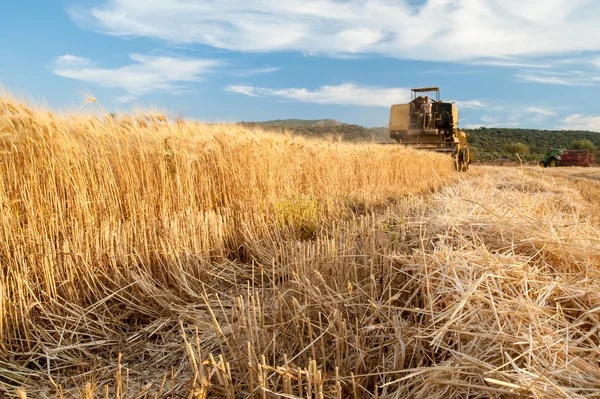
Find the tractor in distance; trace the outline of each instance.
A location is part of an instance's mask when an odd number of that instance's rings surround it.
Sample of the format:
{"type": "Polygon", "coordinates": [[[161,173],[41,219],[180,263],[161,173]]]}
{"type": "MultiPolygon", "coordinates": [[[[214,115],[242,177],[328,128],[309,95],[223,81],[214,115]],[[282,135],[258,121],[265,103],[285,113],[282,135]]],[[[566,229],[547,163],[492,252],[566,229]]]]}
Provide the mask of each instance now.
{"type": "Polygon", "coordinates": [[[440,89],[436,87],[424,87],[411,89],[411,101],[407,104],[396,104],[391,106],[389,127],[390,137],[401,144],[419,149],[449,153],[453,157],[457,171],[466,171],[472,160],[467,141],[467,135],[458,128],[458,110],[455,103],[440,101],[440,89]],[[435,99],[431,99],[423,93],[434,93],[435,99]]]}
{"type": "Polygon", "coordinates": [[[586,149],[582,150],[555,149],[551,149],[539,163],[541,167],[577,166],[590,167],[595,161],[595,154],[586,149]]]}

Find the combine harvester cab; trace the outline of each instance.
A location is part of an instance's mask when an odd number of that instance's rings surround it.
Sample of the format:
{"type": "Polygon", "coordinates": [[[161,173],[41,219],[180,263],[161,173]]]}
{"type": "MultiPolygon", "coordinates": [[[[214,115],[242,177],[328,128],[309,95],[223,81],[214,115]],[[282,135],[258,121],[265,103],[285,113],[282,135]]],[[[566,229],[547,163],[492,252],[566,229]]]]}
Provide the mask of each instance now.
{"type": "Polygon", "coordinates": [[[419,149],[450,153],[454,157],[456,169],[460,171],[466,171],[472,160],[467,142],[467,135],[458,128],[458,110],[454,103],[440,101],[440,89],[436,87],[427,87],[411,89],[411,102],[407,104],[396,104],[391,107],[389,129],[391,138],[401,144],[419,149]],[[423,93],[435,93],[435,100],[429,98],[423,93]]]}
{"type": "Polygon", "coordinates": [[[540,166],[545,167],[573,166],[590,167],[595,161],[595,155],[588,150],[579,150],[557,149],[552,149],[543,160],[540,161],[540,166]]]}

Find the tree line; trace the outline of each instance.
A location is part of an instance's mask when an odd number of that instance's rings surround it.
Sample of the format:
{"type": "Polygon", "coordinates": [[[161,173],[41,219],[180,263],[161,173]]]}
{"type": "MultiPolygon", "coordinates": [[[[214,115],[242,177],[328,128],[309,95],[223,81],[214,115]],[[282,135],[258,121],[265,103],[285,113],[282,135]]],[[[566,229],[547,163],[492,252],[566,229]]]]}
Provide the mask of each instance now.
{"type": "Polygon", "coordinates": [[[475,160],[484,161],[492,161],[504,159],[515,160],[517,153],[523,160],[530,161],[541,160],[552,148],[573,149],[587,149],[596,154],[600,146],[600,133],[584,131],[545,130],[502,128],[482,128],[475,129],[463,129],[468,135],[469,144],[475,160]]]}
{"type": "Polygon", "coordinates": [[[358,125],[340,123],[336,125],[324,124],[320,124],[321,121],[298,121],[298,123],[291,123],[298,120],[281,120],[283,121],[263,122],[241,122],[239,123],[249,128],[256,127],[263,127],[268,126],[272,129],[282,131],[288,131],[301,136],[338,139],[343,141],[366,142],[364,141],[377,142],[385,142],[390,141],[388,129],[382,127],[368,128],[358,125]],[[312,122],[311,124],[301,123],[302,122],[312,122]]]}
{"type": "MultiPolygon", "coordinates": [[[[576,149],[587,149],[597,154],[600,147],[600,133],[587,131],[522,129],[510,128],[490,128],[482,127],[475,129],[463,129],[468,135],[468,140],[474,161],[487,162],[501,160],[517,160],[517,154],[525,161],[539,161],[553,148],[576,149]]],[[[388,127],[367,128],[357,125],[340,123],[332,120],[314,121],[290,120],[267,122],[239,122],[248,127],[263,127],[268,126],[277,130],[291,132],[300,136],[327,138],[345,141],[364,142],[390,142],[388,127]]]]}

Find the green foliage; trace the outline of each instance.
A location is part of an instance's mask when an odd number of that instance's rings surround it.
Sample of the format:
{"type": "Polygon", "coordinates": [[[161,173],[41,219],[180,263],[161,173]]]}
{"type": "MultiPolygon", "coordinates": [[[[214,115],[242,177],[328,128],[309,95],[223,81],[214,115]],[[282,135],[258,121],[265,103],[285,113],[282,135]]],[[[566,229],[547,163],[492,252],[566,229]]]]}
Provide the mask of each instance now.
{"type": "MultiPolygon", "coordinates": [[[[477,129],[462,129],[469,135],[468,140],[472,156],[475,161],[515,160],[517,152],[524,161],[536,161],[540,159],[552,148],[580,149],[581,147],[595,151],[600,147],[600,133],[585,131],[562,131],[508,128],[488,128],[482,127],[477,129]]],[[[393,142],[389,137],[389,132],[387,127],[366,128],[361,126],[342,123],[332,119],[313,120],[288,119],[263,122],[240,122],[246,126],[270,127],[284,131],[289,131],[295,134],[310,137],[332,138],[346,141],[393,142]]]]}
{"type": "Polygon", "coordinates": [[[509,154],[509,156],[517,158],[515,154],[519,154],[519,156],[523,157],[529,153],[529,149],[528,145],[525,144],[520,142],[517,142],[513,143],[509,143],[504,146],[504,150],[509,154]]]}
{"type": "MultiPolygon", "coordinates": [[[[529,150],[529,155],[525,156],[523,160],[530,161],[540,160],[551,148],[557,148],[576,149],[571,146],[574,141],[578,141],[585,140],[591,142],[596,148],[600,148],[600,133],[585,131],[562,131],[508,128],[488,128],[483,127],[476,129],[463,129],[468,135],[469,144],[472,150],[476,155],[473,160],[484,161],[492,161],[502,159],[513,159],[514,151],[511,155],[506,146],[515,143],[521,143],[527,146],[529,150]]],[[[515,148],[508,148],[511,150],[515,148]]]]}
{"type": "Polygon", "coordinates": [[[283,119],[279,120],[275,120],[260,122],[253,122],[253,123],[265,125],[272,125],[286,127],[311,126],[337,126],[343,124],[334,119],[311,120],[293,119],[283,119]]]}
{"type": "Polygon", "coordinates": [[[583,139],[579,140],[574,140],[571,144],[569,148],[571,149],[584,150],[588,150],[593,153],[597,153],[597,149],[593,142],[588,139],[583,139]]]}
{"type": "Polygon", "coordinates": [[[291,119],[287,120],[262,122],[241,122],[240,124],[250,127],[257,126],[262,127],[269,126],[276,129],[291,131],[295,134],[309,137],[334,138],[338,138],[344,141],[355,141],[390,142],[388,127],[367,128],[362,126],[342,123],[332,120],[319,120],[315,121],[309,120],[299,120],[291,119]]]}

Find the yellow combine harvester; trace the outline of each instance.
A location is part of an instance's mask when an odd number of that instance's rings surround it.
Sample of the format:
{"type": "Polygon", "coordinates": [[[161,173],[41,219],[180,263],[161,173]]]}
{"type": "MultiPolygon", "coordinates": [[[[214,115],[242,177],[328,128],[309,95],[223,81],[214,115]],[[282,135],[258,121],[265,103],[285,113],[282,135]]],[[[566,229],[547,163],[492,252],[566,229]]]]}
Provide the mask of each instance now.
{"type": "Polygon", "coordinates": [[[402,144],[420,149],[430,150],[449,153],[454,157],[456,169],[460,171],[466,171],[472,160],[467,142],[467,135],[458,128],[458,110],[454,103],[440,101],[440,89],[436,87],[427,87],[411,89],[411,102],[407,104],[396,104],[391,107],[389,129],[391,138],[402,144]],[[435,100],[423,95],[423,93],[435,93],[435,100]]]}

